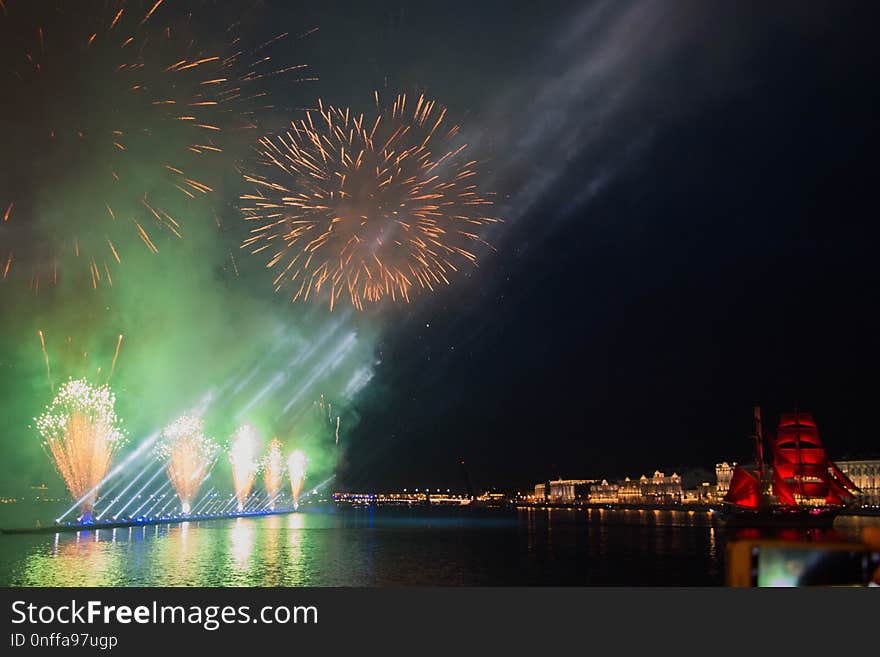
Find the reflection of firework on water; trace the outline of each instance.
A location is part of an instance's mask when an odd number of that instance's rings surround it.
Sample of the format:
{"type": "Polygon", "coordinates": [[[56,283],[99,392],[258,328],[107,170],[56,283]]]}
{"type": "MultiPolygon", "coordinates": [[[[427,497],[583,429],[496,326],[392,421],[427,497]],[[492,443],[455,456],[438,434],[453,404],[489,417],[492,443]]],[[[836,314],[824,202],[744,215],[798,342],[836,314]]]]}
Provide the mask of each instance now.
{"type": "Polygon", "coordinates": [[[268,444],[267,451],[263,461],[263,473],[265,486],[270,503],[270,509],[274,510],[275,506],[275,501],[280,490],[284,473],[285,466],[281,443],[277,438],[273,438],[268,444]]]}
{"type": "Polygon", "coordinates": [[[256,428],[251,425],[242,425],[233,435],[230,441],[228,453],[232,469],[235,491],[238,502],[238,510],[243,511],[259,468],[259,459],[258,455],[261,441],[256,428]]]}
{"type": "Polygon", "coordinates": [[[84,518],[90,518],[97,495],[98,486],[108,472],[114,453],[124,442],[125,438],[114,410],[115,397],[107,386],[94,387],[82,378],[64,383],[51,403],[36,421],[37,428],[54,462],[70,493],[75,500],[82,500],[80,506],[84,518]]]}
{"type": "Polygon", "coordinates": [[[465,157],[466,144],[456,144],[458,126],[443,127],[446,110],[422,95],[414,102],[402,94],[388,107],[380,108],[377,94],[375,116],[354,115],[350,110],[319,104],[318,117],[310,113],[283,133],[260,140],[261,173],[245,174],[245,180],[256,185],[253,192],[242,197],[244,219],[253,223],[250,236],[242,245],[255,253],[265,252],[267,267],[276,270],[275,291],[288,290],[293,301],[319,297],[328,302],[331,309],[344,294],[356,309],[385,298],[409,301],[413,292],[449,283],[450,276],[464,265],[475,265],[474,243],[483,242],[478,233],[482,225],[499,221],[487,215],[492,202],[478,190],[476,162],[465,157]]]}
{"type": "Polygon", "coordinates": [[[189,416],[182,416],[163,429],[156,451],[159,458],[165,461],[168,476],[180,499],[183,513],[189,513],[193,502],[202,482],[212,467],[219,448],[214,441],[203,434],[203,424],[200,419],[189,416]]]}
{"type": "Polygon", "coordinates": [[[288,456],[288,468],[294,507],[297,508],[300,493],[305,479],[307,462],[306,456],[301,450],[295,450],[288,456]]]}
{"type": "Polygon", "coordinates": [[[18,271],[36,291],[42,283],[54,284],[71,267],[85,274],[90,285],[112,284],[113,270],[138,250],[157,253],[164,240],[184,236],[178,210],[192,200],[213,191],[209,176],[210,159],[224,150],[224,135],[243,125],[254,127],[251,114],[267,102],[254,83],[268,76],[298,70],[300,65],[277,69],[265,51],[276,38],[249,52],[237,39],[219,53],[200,50],[185,13],[162,0],[145,4],[113,0],[44,1],[6,0],[0,19],[0,49],[5,77],[0,122],[4,127],[4,157],[10,165],[0,180],[0,276],[5,279],[18,271]]]}

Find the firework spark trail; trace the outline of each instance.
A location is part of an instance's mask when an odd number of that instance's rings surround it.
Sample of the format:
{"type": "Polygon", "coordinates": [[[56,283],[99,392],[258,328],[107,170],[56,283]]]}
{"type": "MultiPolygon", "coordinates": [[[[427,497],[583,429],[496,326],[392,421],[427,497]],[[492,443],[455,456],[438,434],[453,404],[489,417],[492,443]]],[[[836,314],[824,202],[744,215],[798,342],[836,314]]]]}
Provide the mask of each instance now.
{"type": "Polygon", "coordinates": [[[306,475],[306,471],[307,461],[306,456],[301,450],[295,450],[288,456],[288,468],[294,509],[298,508],[299,497],[306,475]]]}
{"type": "Polygon", "coordinates": [[[273,283],[277,292],[288,288],[292,301],[320,298],[332,309],[344,295],[357,310],[386,298],[408,302],[415,290],[434,290],[464,266],[477,264],[471,245],[484,242],[478,233],[481,227],[500,220],[487,214],[493,202],[477,188],[477,161],[465,158],[466,144],[457,144],[458,126],[443,127],[446,110],[422,95],[407,108],[407,95],[398,96],[389,107],[380,107],[377,93],[375,116],[355,115],[351,110],[319,104],[318,117],[309,112],[306,118],[292,123],[287,131],[260,139],[261,173],[244,173],[245,181],[254,185],[254,192],[242,196],[244,219],[255,224],[242,247],[267,257],[267,267],[278,272],[273,283]]]}
{"type": "Polygon", "coordinates": [[[259,434],[254,426],[247,424],[238,428],[230,441],[229,450],[229,458],[232,468],[235,491],[238,501],[239,510],[243,509],[251,490],[260,464],[258,455],[261,441],[259,434]]]}
{"type": "Polygon", "coordinates": [[[334,428],[335,446],[338,447],[339,443],[339,436],[341,417],[337,415],[334,422],[332,411],[332,403],[326,401],[324,394],[321,394],[319,402],[318,402],[322,415],[326,417],[329,422],[332,430],[334,428]]]}
{"type": "Polygon", "coordinates": [[[181,503],[183,513],[188,513],[201,484],[213,465],[219,448],[214,441],[204,435],[202,421],[198,418],[190,416],[182,416],[163,429],[161,442],[157,445],[157,455],[165,462],[169,480],[173,485],[181,503]]]}
{"type": "Polygon", "coordinates": [[[112,377],[115,369],[119,354],[121,345],[123,339],[123,335],[119,334],[115,351],[114,356],[112,360],[111,368],[108,377],[108,383],[112,377]]]}
{"type": "Polygon", "coordinates": [[[43,443],[53,460],[73,499],[80,500],[79,506],[84,518],[90,519],[100,483],[108,472],[113,456],[125,441],[125,437],[114,409],[115,397],[106,386],[94,387],[84,380],[80,379],[66,382],[42,415],[36,419],[37,428],[43,439],[43,443]]]}
{"type": "Polygon", "coordinates": [[[45,361],[47,373],[47,377],[49,384],[51,393],[54,393],[54,385],[51,376],[51,372],[49,358],[47,350],[46,350],[44,338],[42,330],[38,330],[38,334],[40,339],[41,348],[45,361]]]}
{"type": "Polygon", "coordinates": [[[267,451],[263,463],[263,472],[265,488],[270,501],[270,507],[274,509],[275,500],[281,488],[285,466],[281,441],[274,437],[268,444],[267,451]]]}

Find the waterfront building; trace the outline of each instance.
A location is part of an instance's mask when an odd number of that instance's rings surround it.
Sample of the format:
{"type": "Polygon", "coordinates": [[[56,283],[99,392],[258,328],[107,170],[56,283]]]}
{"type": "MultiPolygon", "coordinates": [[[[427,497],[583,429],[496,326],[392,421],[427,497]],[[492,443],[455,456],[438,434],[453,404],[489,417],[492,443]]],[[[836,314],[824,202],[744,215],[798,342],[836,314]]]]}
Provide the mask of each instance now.
{"type": "Polygon", "coordinates": [[[733,474],[733,473],[737,465],[736,461],[730,464],[726,462],[722,462],[715,465],[716,481],[716,495],[719,500],[724,498],[728,491],[733,474]]]}
{"type": "Polygon", "coordinates": [[[621,504],[631,503],[637,504],[641,502],[642,493],[641,488],[642,481],[646,481],[646,477],[642,476],[641,480],[631,480],[628,476],[618,484],[618,499],[621,504]]]}
{"type": "Polygon", "coordinates": [[[608,481],[603,479],[601,483],[597,484],[591,484],[590,489],[589,498],[591,503],[604,504],[616,504],[618,501],[618,494],[619,484],[609,484],[608,481]]]}
{"type": "Polygon", "coordinates": [[[650,477],[643,475],[637,480],[633,480],[628,477],[618,484],[617,498],[620,504],[663,504],[682,503],[682,489],[681,476],[676,473],[668,476],[658,470],[650,477]]]}
{"type": "Polygon", "coordinates": [[[880,460],[854,460],[850,461],[834,461],[839,468],[861,491],[859,499],[862,504],[873,506],[880,506],[880,460]]]}
{"type": "Polygon", "coordinates": [[[590,498],[590,487],[598,480],[586,479],[558,479],[535,485],[534,490],[534,500],[538,502],[563,503],[587,502],[590,498]]]}
{"type": "MultiPolygon", "coordinates": [[[[429,504],[436,505],[440,504],[447,505],[467,505],[472,501],[468,495],[457,493],[451,493],[448,489],[445,493],[437,489],[433,491],[426,489],[416,491],[380,492],[342,492],[332,493],[333,502],[358,506],[385,505],[425,505],[429,504]]],[[[485,497],[491,494],[484,494],[480,499],[485,497]]]]}
{"type": "Polygon", "coordinates": [[[541,483],[534,486],[534,497],[535,501],[547,501],[547,495],[548,491],[545,483],[541,483]]]}
{"type": "Polygon", "coordinates": [[[667,504],[672,503],[680,503],[682,498],[682,493],[681,476],[675,473],[669,476],[660,471],[655,471],[651,478],[644,477],[640,480],[642,491],[642,495],[648,503],[655,502],[667,504]]]}
{"type": "Polygon", "coordinates": [[[557,503],[563,503],[586,502],[589,498],[589,487],[597,480],[579,479],[568,480],[560,479],[559,480],[550,480],[549,501],[557,503]]]}
{"type": "Polygon", "coordinates": [[[705,504],[710,503],[716,500],[716,487],[708,482],[702,482],[698,487],[682,490],[681,504],[705,504]]]}

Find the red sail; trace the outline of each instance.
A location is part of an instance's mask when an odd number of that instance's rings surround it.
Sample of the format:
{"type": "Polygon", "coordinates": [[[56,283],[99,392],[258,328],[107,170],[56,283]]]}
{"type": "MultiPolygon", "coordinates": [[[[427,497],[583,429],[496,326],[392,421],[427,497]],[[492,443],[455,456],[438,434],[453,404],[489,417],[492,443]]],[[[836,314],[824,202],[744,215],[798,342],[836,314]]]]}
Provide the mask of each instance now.
{"type": "Polygon", "coordinates": [[[760,487],[758,477],[744,468],[739,466],[735,468],[730,484],[728,492],[725,497],[725,501],[734,504],[745,507],[754,508],[758,507],[760,499],[760,487]]]}
{"type": "Polygon", "coordinates": [[[839,505],[855,496],[859,491],[850,480],[827,458],[816,424],[811,414],[802,412],[782,413],[776,437],[771,439],[773,479],[773,491],[779,503],[786,505],[807,505],[820,504],[839,505]]]}
{"type": "Polygon", "coordinates": [[[790,483],[783,478],[775,466],[773,469],[773,491],[779,503],[785,505],[795,505],[796,502],[793,489],[790,483]]]}

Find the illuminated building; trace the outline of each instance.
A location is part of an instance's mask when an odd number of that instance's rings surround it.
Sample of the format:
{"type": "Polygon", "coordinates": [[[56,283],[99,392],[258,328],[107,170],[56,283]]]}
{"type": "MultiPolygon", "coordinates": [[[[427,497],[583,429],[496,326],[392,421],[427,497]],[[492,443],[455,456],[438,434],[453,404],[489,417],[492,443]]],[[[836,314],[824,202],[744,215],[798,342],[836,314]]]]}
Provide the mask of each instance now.
{"type": "Polygon", "coordinates": [[[716,487],[707,482],[702,482],[698,487],[683,490],[681,494],[681,504],[705,504],[713,502],[717,499],[716,492],[716,487]]]}
{"type": "Polygon", "coordinates": [[[880,460],[855,460],[851,461],[837,461],[836,464],[840,469],[860,490],[859,501],[864,505],[876,506],[880,505],[880,460]]]}
{"type": "Polygon", "coordinates": [[[716,494],[719,499],[723,498],[728,492],[733,473],[737,465],[736,461],[730,464],[725,462],[715,464],[716,482],[716,494]]]}
{"type": "Polygon", "coordinates": [[[682,495],[681,476],[675,473],[667,477],[662,471],[655,471],[653,475],[649,480],[645,476],[639,481],[642,485],[642,495],[648,502],[671,503],[676,503],[681,502],[682,495]]]}
{"type": "Polygon", "coordinates": [[[619,483],[617,487],[617,499],[621,504],[625,504],[628,502],[636,504],[642,499],[642,488],[639,484],[638,480],[634,481],[628,477],[619,483]]]}
{"type": "Polygon", "coordinates": [[[598,480],[586,479],[574,479],[570,480],[558,479],[535,485],[534,490],[534,500],[540,502],[563,503],[586,502],[590,500],[590,488],[598,480]]]}
{"type": "Polygon", "coordinates": [[[642,502],[642,490],[641,485],[647,478],[643,476],[640,480],[632,480],[627,476],[618,486],[618,499],[620,503],[632,503],[636,504],[642,502]]]}
{"type": "Polygon", "coordinates": [[[619,483],[617,493],[619,502],[623,504],[661,504],[682,503],[682,491],[681,476],[675,473],[667,477],[662,471],[655,471],[652,477],[642,476],[637,480],[632,480],[628,477],[619,483]]]}
{"type": "Polygon", "coordinates": [[[596,483],[596,480],[559,480],[550,482],[551,486],[550,494],[552,499],[557,499],[562,502],[588,501],[590,485],[596,483]]]}
{"type": "MultiPolygon", "coordinates": [[[[335,492],[332,497],[333,501],[339,504],[346,504],[358,506],[387,505],[445,505],[462,506],[470,504],[473,500],[466,494],[452,493],[447,489],[445,493],[437,489],[433,492],[428,489],[419,490],[414,491],[392,492],[366,492],[362,493],[352,492],[335,492]]],[[[486,493],[479,498],[496,500],[496,495],[500,495],[503,499],[503,494],[486,493]]]]}
{"type": "Polygon", "coordinates": [[[559,479],[535,485],[535,498],[540,501],[545,501],[555,503],[562,503],[587,502],[590,497],[590,486],[596,482],[596,480],[569,480],[559,479]]]}
{"type": "Polygon", "coordinates": [[[540,483],[535,486],[534,491],[534,496],[536,501],[547,501],[547,497],[548,489],[546,483],[540,483]]]}
{"type": "Polygon", "coordinates": [[[604,478],[600,484],[594,484],[590,486],[590,502],[600,504],[614,504],[618,502],[618,494],[619,486],[616,484],[610,484],[604,478]]]}

